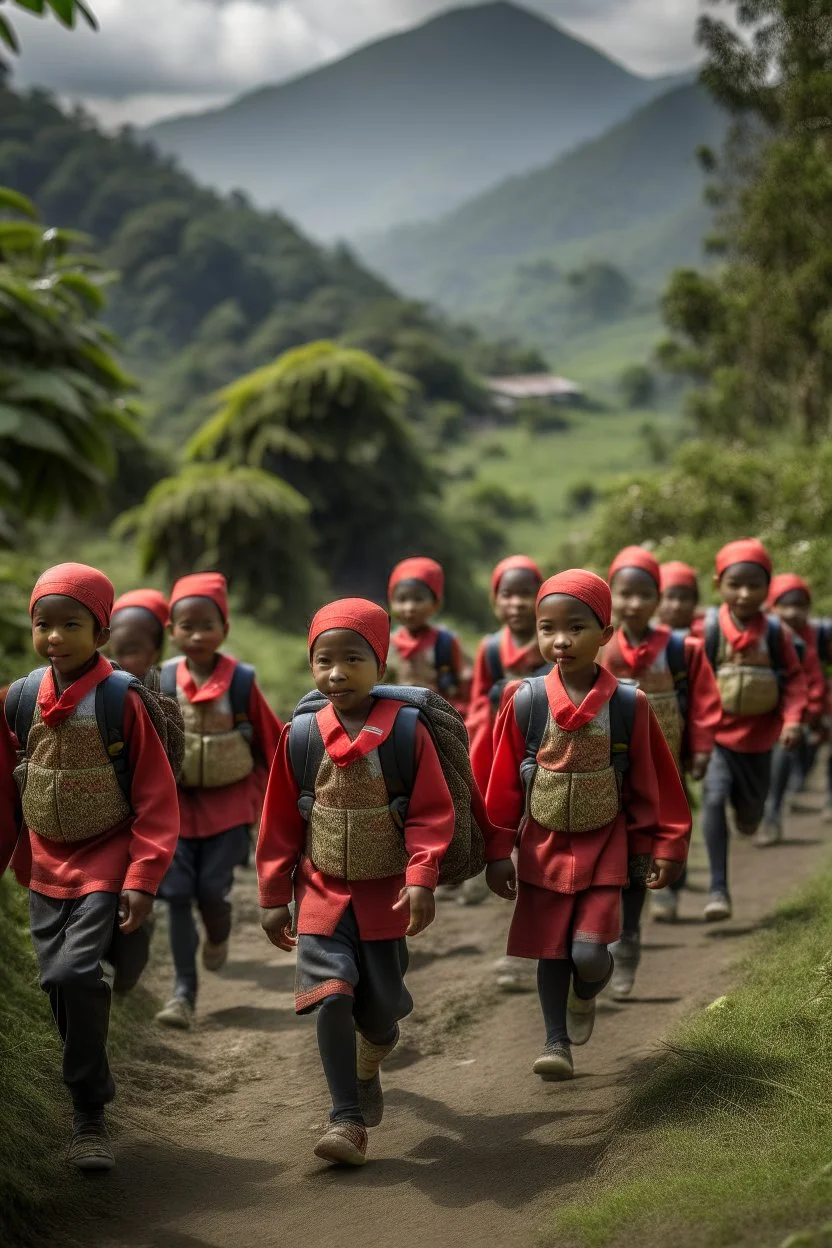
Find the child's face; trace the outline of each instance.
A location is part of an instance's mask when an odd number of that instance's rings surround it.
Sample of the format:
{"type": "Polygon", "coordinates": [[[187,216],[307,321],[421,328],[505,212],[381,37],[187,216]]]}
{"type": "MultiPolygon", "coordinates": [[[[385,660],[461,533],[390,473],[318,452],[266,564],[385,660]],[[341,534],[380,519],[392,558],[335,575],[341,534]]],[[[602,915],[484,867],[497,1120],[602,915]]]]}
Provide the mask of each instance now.
{"type": "Polygon", "coordinates": [[[769,578],[764,568],[757,564],[749,562],[744,562],[729,566],[718,581],[718,585],[722,598],[736,619],[741,622],[749,620],[761,610],[768,594],[769,578]]]}
{"type": "Polygon", "coordinates": [[[73,680],[85,667],[109,638],[109,629],[102,629],[90,611],[76,600],[64,595],[47,595],[37,601],[32,613],[32,633],[34,649],[39,656],[49,662],[57,674],[66,680],[73,680]]]}
{"type": "Polygon", "coordinates": [[[537,578],[531,571],[523,569],[510,569],[501,577],[496,597],[495,608],[497,617],[516,636],[522,638],[531,638],[535,631],[535,606],[539,585],[537,578]]]}
{"type": "Polygon", "coordinates": [[[564,677],[577,675],[594,666],[598,650],[611,639],[613,628],[602,628],[598,619],[586,604],[568,595],[556,594],[545,597],[537,608],[537,629],[538,645],[545,661],[558,664],[564,677]]]}
{"type": "Polygon", "coordinates": [[[140,607],[125,607],[112,617],[109,651],[110,656],[122,669],[143,680],[150,668],[159,662],[161,654],[161,626],[151,613],[140,607]]]}
{"type": "Polygon", "coordinates": [[[774,610],[781,619],[794,630],[798,632],[802,631],[808,623],[811,604],[809,596],[802,590],[798,589],[782,595],[774,606],[774,610]]]}
{"type": "Polygon", "coordinates": [[[659,590],[653,578],[644,570],[636,568],[622,568],[613,577],[611,585],[614,618],[634,636],[639,638],[647,632],[651,619],[655,613],[659,602],[659,590]]]}
{"type": "Polygon", "coordinates": [[[228,626],[216,604],[210,599],[202,597],[190,597],[177,602],[172,612],[170,629],[174,643],[187,660],[197,667],[205,667],[210,663],[228,634],[228,626]]]}
{"type": "Polygon", "coordinates": [[[438,604],[430,589],[420,581],[411,579],[399,582],[394,589],[391,601],[391,615],[411,633],[417,633],[426,628],[437,609],[438,604]]]}
{"type": "Polygon", "coordinates": [[[384,665],[379,665],[378,659],[368,642],[355,631],[347,629],[333,629],[325,632],[316,639],[311,653],[311,669],[316,688],[329,699],[337,711],[347,714],[360,708],[367,700],[372,690],[384,673],[384,665]]]}
{"type": "Polygon", "coordinates": [[[698,594],[688,586],[672,586],[662,592],[658,613],[658,617],[661,623],[672,629],[689,629],[693,621],[698,603],[698,594]]]}

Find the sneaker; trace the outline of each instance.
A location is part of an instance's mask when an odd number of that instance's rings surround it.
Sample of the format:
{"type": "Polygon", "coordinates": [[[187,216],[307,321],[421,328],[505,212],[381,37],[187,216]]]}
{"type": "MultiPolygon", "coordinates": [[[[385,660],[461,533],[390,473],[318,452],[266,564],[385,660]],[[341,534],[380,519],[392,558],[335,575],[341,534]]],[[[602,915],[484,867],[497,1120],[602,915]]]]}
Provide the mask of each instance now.
{"type": "Polygon", "coordinates": [[[654,922],[675,923],[678,916],[678,894],[669,888],[665,888],[651,893],[650,906],[650,915],[654,922]]]}
{"type": "Polygon", "coordinates": [[[569,1044],[564,1042],[547,1043],[542,1053],[533,1064],[533,1072],[539,1076],[543,1081],[564,1081],[572,1079],[574,1075],[574,1068],[569,1044]]]}
{"type": "Polygon", "coordinates": [[[758,848],[764,848],[773,846],[779,844],[782,840],[783,834],[782,821],[778,818],[771,818],[765,820],[759,829],[754,839],[753,844],[758,848]]]}
{"type": "Polygon", "coordinates": [[[724,891],[713,891],[709,895],[704,911],[705,922],[712,922],[728,920],[732,917],[732,905],[729,896],[724,891]]]}
{"type": "Polygon", "coordinates": [[[640,937],[636,934],[622,933],[621,938],[609,948],[614,960],[614,967],[610,985],[612,994],[615,998],[624,998],[629,996],[633,988],[637,970],[641,959],[640,937]]]}
{"type": "Polygon", "coordinates": [[[164,1007],[156,1014],[155,1021],[170,1028],[188,1030],[192,1025],[194,1017],[194,1006],[188,999],[181,997],[174,997],[166,1003],[164,1007]]]}
{"type": "Polygon", "coordinates": [[[66,1162],[84,1173],[111,1171],[115,1165],[115,1157],[103,1115],[90,1116],[75,1114],[72,1136],[66,1152],[66,1162]]]}
{"type": "Polygon", "coordinates": [[[464,906],[473,906],[481,904],[488,898],[490,891],[486,883],[484,872],[477,876],[465,881],[459,889],[458,904],[464,906]]]}
{"type": "Polygon", "coordinates": [[[371,1128],[379,1125],[383,1119],[384,1105],[383,1092],[380,1077],[379,1068],[384,1059],[392,1053],[399,1041],[400,1034],[397,1026],[395,1037],[392,1042],[385,1046],[374,1045],[360,1033],[357,1034],[358,1103],[366,1127],[371,1128]]]}
{"type": "Polygon", "coordinates": [[[360,1166],[365,1164],[368,1139],[367,1132],[363,1125],[350,1122],[332,1123],[314,1148],[314,1155],[332,1164],[360,1166]]]}
{"type": "Polygon", "coordinates": [[[219,972],[226,964],[229,952],[229,939],[225,940],[216,944],[206,939],[203,944],[201,953],[202,963],[205,969],[212,972],[219,972]]]}
{"type": "Polygon", "coordinates": [[[594,1028],[596,1009],[596,999],[584,1000],[577,995],[573,983],[570,987],[567,1005],[567,1031],[571,1045],[579,1046],[587,1043],[591,1036],[594,1028]]]}
{"type": "Polygon", "coordinates": [[[516,957],[506,956],[501,958],[495,963],[496,979],[497,987],[502,991],[508,993],[524,993],[536,991],[536,964],[533,960],[516,957]]]}

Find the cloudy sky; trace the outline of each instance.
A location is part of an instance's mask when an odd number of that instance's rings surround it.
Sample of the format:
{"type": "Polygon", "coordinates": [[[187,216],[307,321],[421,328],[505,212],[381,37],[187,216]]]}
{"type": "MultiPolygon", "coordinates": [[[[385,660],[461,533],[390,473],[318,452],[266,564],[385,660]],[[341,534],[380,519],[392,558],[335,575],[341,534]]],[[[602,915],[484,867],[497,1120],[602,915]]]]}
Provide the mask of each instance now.
{"type": "MultiPolygon", "coordinates": [[[[277,81],[339,56],[356,46],[466,2],[442,0],[87,0],[99,18],[101,29],[96,35],[81,27],[71,36],[54,21],[14,15],[24,50],[14,76],[18,85],[43,84],[68,99],[82,101],[106,123],[145,122],[173,113],[197,110],[230,98],[263,83],[277,81]]],[[[688,68],[694,59],[693,28],[702,0],[524,0],[527,7],[542,13],[640,73],[656,74],[688,68]]]]}

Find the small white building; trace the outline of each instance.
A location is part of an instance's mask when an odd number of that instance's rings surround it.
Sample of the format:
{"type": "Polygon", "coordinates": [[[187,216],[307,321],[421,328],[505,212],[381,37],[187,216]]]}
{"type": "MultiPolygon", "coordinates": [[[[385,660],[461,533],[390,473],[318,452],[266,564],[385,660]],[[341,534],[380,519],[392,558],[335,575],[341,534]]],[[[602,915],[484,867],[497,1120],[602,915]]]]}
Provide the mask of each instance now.
{"type": "Polygon", "coordinates": [[[496,404],[504,410],[513,411],[519,403],[526,401],[547,401],[553,404],[567,404],[580,405],[585,399],[585,392],[579,384],[557,375],[541,373],[506,377],[496,377],[487,379],[487,386],[494,396],[496,404]]]}

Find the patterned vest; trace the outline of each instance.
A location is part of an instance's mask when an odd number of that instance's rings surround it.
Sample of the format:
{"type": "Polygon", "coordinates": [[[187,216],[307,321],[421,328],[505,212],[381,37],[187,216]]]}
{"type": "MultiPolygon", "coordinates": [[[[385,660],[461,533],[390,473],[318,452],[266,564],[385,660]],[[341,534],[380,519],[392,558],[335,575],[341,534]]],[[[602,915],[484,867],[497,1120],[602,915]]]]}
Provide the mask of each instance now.
{"type": "Polygon", "coordinates": [[[405,872],[409,858],[402,831],[395,823],[389,808],[389,798],[381,768],[378,751],[374,750],[346,767],[338,767],[325,751],[315,784],[315,798],[308,825],[305,852],[317,869],[329,875],[346,880],[367,880],[384,878],[405,872]]]}
{"type": "Polygon", "coordinates": [[[130,816],[131,810],[121,790],[110,758],[103,743],[95,713],[96,690],[92,689],[69,716],[53,728],[42,723],[40,709],[36,708],[27,743],[27,759],[16,768],[15,776],[21,795],[23,818],[28,828],[47,840],[68,843],[89,840],[119,825],[130,816]]]}
{"type": "Polygon", "coordinates": [[[780,690],[776,672],[772,669],[767,637],[765,631],[756,647],[735,653],[720,630],[720,639],[716,665],[716,677],[720,692],[724,712],[734,716],[761,716],[776,710],[780,700],[780,690]]]}
{"type": "Polygon", "coordinates": [[[604,653],[603,663],[621,682],[640,688],[645,694],[656,716],[668,746],[677,762],[681,761],[682,745],[685,726],[680,713],[673,674],[668,663],[666,650],[662,651],[650,668],[643,671],[635,678],[631,675],[631,671],[614,648],[608,655],[604,653]]]}
{"type": "Polygon", "coordinates": [[[182,690],[177,687],[177,697],[182,711],[185,730],[185,756],[179,783],[184,788],[214,788],[229,785],[246,778],[254,770],[254,759],[250,745],[239,730],[235,728],[233,711],[228,691],[217,699],[202,703],[191,703],[182,690]]]}
{"type": "Polygon", "coordinates": [[[569,733],[558,726],[550,712],[546,730],[537,758],[537,767],[529,797],[529,813],[538,825],[553,831],[575,834],[589,832],[606,826],[614,821],[620,811],[620,788],[618,776],[611,764],[611,743],[609,703],[590,722],[569,733]]]}

